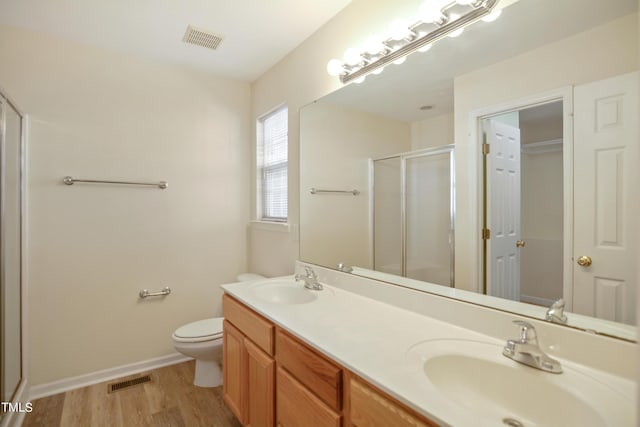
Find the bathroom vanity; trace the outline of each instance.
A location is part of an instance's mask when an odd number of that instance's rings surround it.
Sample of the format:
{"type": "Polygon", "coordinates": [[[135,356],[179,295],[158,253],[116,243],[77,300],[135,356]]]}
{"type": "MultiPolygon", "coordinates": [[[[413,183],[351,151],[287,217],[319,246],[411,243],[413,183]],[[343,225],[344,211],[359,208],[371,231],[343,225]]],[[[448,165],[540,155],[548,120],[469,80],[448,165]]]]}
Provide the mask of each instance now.
{"type": "Polygon", "coordinates": [[[224,399],[244,426],[448,426],[542,425],[549,426],[608,426],[635,425],[635,344],[596,335],[374,281],[314,266],[325,289],[318,291],[307,290],[291,277],[224,285],[224,399]],[[536,327],[541,349],[562,364],[562,374],[548,373],[516,362],[502,355],[507,340],[518,337],[518,329],[513,320],[528,320],[536,327]]]}
{"type": "Polygon", "coordinates": [[[225,294],[223,302],[225,320],[224,327],[224,400],[244,426],[346,426],[350,425],[371,426],[436,426],[436,423],[406,407],[387,394],[379,390],[333,360],[323,355],[281,327],[274,324],[231,296],[225,294]]]}

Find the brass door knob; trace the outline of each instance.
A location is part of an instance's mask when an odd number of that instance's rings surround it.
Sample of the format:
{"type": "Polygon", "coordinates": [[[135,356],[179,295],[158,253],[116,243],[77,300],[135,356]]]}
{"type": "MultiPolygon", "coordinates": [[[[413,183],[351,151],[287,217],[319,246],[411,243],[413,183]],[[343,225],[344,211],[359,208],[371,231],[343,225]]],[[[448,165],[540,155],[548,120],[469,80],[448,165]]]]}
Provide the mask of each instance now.
{"type": "Polygon", "coordinates": [[[522,240],[517,240],[516,243],[516,247],[521,248],[525,246],[525,242],[522,240]]]}
{"type": "Polygon", "coordinates": [[[591,265],[592,263],[592,259],[588,256],[580,256],[577,261],[578,265],[582,266],[583,267],[587,267],[591,265]]]}

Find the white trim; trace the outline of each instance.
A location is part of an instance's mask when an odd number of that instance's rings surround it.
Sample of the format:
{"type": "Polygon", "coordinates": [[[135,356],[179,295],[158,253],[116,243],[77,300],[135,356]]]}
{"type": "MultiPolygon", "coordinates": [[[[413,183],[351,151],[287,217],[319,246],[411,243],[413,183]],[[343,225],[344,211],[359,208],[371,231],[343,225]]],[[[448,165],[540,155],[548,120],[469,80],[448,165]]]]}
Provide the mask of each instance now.
{"type": "Polygon", "coordinates": [[[266,221],[254,220],[250,222],[251,228],[255,230],[267,231],[271,232],[275,232],[290,233],[290,224],[285,222],[276,222],[266,221]]]}
{"type": "Polygon", "coordinates": [[[375,177],[374,160],[370,158],[367,160],[368,164],[368,189],[369,193],[368,206],[369,207],[368,214],[368,229],[369,231],[368,238],[369,266],[374,270],[375,252],[374,240],[375,224],[375,185],[374,181],[375,177]]]}
{"type": "MultiPolygon", "coordinates": [[[[22,280],[21,285],[21,340],[22,380],[25,385],[24,396],[26,398],[29,392],[28,382],[29,374],[29,333],[29,301],[28,297],[29,293],[29,245],[29,177],[28,162],[29,156],[29,142],[31,121],[29,115],[25,115],[23,118],[24,131],[22,144],[23,154],[22,162],[23,174],[22,212],[21,231],[22,236],[21,271],[22,280]]],[[[20,426],[22,421],[21,416],[20,419],[20,426]]]]}
{"type": "Polygon", "coordinates": [[[482,279],[483,275],[482,252],[483,242],[480,231],[483,218],[483,208],[480,203],[482,192],[482,159],[480,143],[481,131],[481,120],[493,116],[558,101],[563,101],[563,167],[564,215],[563,226],[564,230],[563,259],[563,297],[567,303],[566,310],[571,312],[572,298],[573,267],[572,263],[573,219],[573,86],[568,86],[474,110],[469,115],[469,161],[467,166],[469,170],[470,206],[477,211],[472,220],[471,259],[471,271],[475,271],[476,290],[482,294],[482,279]]]}
{"type": "Polygon", "coordinates": [[[184,362],[193,359],[178,353],[168,355],[117,367],[98,371],[74,377],[66,378],[48,383],[32,386],[29,391],[29,399],[32,400],[88,386],[110,380],[142,372],[184,362]]]}

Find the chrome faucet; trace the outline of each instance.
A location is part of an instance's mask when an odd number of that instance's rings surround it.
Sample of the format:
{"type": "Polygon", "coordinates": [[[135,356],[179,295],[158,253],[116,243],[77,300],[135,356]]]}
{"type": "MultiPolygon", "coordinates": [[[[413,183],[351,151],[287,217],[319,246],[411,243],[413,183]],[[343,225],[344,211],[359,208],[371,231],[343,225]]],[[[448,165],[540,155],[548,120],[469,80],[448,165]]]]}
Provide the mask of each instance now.
{"type": "Polygon", "coordinates": [[[340,271],[348,273],[352,273],[353,272],[353,268],[343,263],[339,263],[336,268],[340,271]]]}
{"type": "Polygon", "coordinates": [[[564,313],[565,303],[564,299],[561,298],[554,302],[547,311],[545,318],[546,320],[554,323],[565,324],[567,323],[567,317],[564,313]]]}
{"type": "Polygon", "coordinates": [[[315,290],[322,290],[323,288],[322,284],[317,280],[317,275],[313,269],[309,266],[304,266],[305,271],[305,275],[297,274],[294,277],[296,281],[304,281],[304,287],[308,289],[315,290]]]}
{"type": "Polygon", "coordinates": [[[503,355],[512,359],[518,362],[546,372],[555,373],[562,373],[562,368],[560,362],[550,357],[542,351],[539,345],[535,329],[531,324],[518,320],[513,321],[519,328],[519,338],[515,340],[508,340],[503,350],[503,355]]]}

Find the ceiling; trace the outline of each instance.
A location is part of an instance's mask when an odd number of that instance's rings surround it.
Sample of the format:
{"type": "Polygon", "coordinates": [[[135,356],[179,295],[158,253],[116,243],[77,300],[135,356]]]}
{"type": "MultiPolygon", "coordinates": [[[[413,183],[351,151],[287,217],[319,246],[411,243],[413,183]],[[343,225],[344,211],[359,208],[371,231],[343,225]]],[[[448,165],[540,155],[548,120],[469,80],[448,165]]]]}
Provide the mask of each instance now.
{"type": "Polygon", "coordinates": [[[298,0],[82,0],[0,0],[0,23],[36,31],[74,41],[148,58],[176,63],[251,83],[280,60],[349,4],[351,0],[302,1],[298,0]],[[182,42],[188,24],[222,35],[223,40],[216,51],[182,42]]]}
{"type": "Polygon", "coordinates": [[[411,54],[403,65],[389,65],[380,75],[368,75],[364,83],[358,84],[352,83],[325,97],[324,101],[404,121],[411,122],[453,112],[454,91],[453,82],[455,77],[575,34],[638,10],[638,0],[520,0],[504,8],[501,18],[491,23],[479,22],[467,28],[460,37],[440,39],[428,52],[411,54]],[[424,111],[419,108],[424,105],[433,105],[432,109],[424,111]]]}

